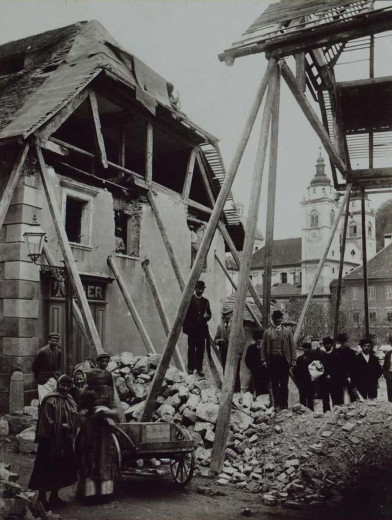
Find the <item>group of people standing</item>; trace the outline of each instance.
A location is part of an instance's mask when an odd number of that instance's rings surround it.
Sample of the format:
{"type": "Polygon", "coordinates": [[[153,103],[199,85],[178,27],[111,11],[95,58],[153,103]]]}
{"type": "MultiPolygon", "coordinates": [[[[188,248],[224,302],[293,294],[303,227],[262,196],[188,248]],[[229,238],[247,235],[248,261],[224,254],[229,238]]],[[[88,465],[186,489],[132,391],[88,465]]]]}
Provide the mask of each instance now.
{"type": "Polygon", "coordinates": [[[38,388],[40,406],[36,434],[38,449],[29,485],[30,489],[39,491],[38,499],[46,510],[54,508],[64,503],[58,494],[59,490],[77,482],[77,495],[81,500],[96,497],[109,497],[113,494],[115,477],[118,469],[116,446],[113,437],[112,428],[115,424],[117,412],[114,406],[114,389],[112,375],[107,369],[110,357],[106,352],[97,356],[96,367],[86,373],[79,369],[75,371],[72,378],[67,375],[60,375],[61,353],[58,347],[60,337],[57,333],[50,333],[48,345],[38,351],[33,364],[33,369],[38,388]]]}

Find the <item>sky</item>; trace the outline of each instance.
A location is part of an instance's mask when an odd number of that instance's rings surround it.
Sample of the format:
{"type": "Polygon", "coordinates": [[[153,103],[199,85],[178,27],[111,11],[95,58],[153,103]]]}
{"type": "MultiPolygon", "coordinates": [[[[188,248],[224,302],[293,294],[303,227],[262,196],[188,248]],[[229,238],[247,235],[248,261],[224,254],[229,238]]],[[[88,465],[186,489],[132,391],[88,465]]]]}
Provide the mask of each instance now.
{"type": "MultiPolygon", "coordinates": [[[[195,122],[220,139],[220,145],[225,164],[228,170],[257,89],[267,63],[263,53],[236,60],[233,66],[229,67],[219,61],[217,55],[230,46],[261,13],[272,0],[39,0],[0,0],[0,44],[83,20],[98,20],[125,49],[135,55],[173,84],[180,94],[181,109],[195,122]]],[[[315,164],[321,144],[283,82],[280,111],[275,238],[301,236],[301,201],[315,172],[315,164]]],[[[260,124],[259,116],[233,186],[233,199],[243,203],[247,212],[260,124]]],[[[377,54],[376,74],[387,75],[384,69],[390,62],[392,36],[382,39],[383,51],[377,54]]],[[[264,173],[258,227],[264,233],[267,195],[268,161],[264,173]]],[[[371,202],[375,208],[392,195],[371,195],[371,202]]],[[[357,64],[353,64],[349,77],[355,77],[357,64]]],[[[329,165],[326,172],[330,176],[329,165]]]]}

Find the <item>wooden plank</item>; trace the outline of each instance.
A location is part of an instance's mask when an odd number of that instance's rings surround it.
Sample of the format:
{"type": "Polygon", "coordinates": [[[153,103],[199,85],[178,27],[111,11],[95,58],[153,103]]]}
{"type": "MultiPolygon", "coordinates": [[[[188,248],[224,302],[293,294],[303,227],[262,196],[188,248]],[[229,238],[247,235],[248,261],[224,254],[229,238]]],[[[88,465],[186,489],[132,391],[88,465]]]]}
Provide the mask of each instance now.
{"type": "Polygon", "coordinates": [[[87,98],[89,95],[90,90],[86,88],[81,91],[66,105],[43,126],[40,128],[36,134],[40,143],[45,141],[49,139],[58,129],[72,114],[87,98]]]}
{"type": "Polygon", "coordinates": [[[29,148],[29,144],[25,143],[19,151],[13,167],[4,190],[1,196],[0,203],[0,230],[1,230],[6,216],[16,187],[22,171],[29,148]]]}
{"type": "Polygon", "coordinates": [[[107,259],[107,263],[109,267],[110,267],[117,282],[126,304],[133,318],[142,340],[146,348],[149,353],[156,353],[155,348],[150,338],[138,312],[136,306],[131,297],[124,281],[118,269],[114,259],[114,255],[110,255],[107,259]]]}
{"type": "MultiPolygon", "coordinates": [[[[237,291],[238,287],[229,273],[224,264],[220,259],[215,250],[215,257],[227,278],[231,284],[235,291],[237,291]]],[[[255,323],[261,330],[263,327],[253,310],[246,302],[245,306],[249,313],[252,317],[255,323]]]]}
{"type": "Polygon", "coordinates": [[[365,332],[365,336],[369,337],[370,328],[369,325],[369,305],[368,284],[367,261],[367,255],[366,232],[366,210],[365,206],[366,196],[364,188],[362,186],[361,191],[361,216],[362,238],[362,256],[363,278],[364,300],[364,310],[365,332]]]}
{"type": "Polygon", "coordinates": [[[119,158],[118,162],[121,167],[125,167],[126,151],[126,137],[125,126],[125,122],[123,119],[120,123],[120,141],[119,154],[119,158]]]}
{"type": "MultiPolygon", "coordinates": [[[[170,324],[169,320],[163,301],[159,292],[158,286],[149,261],[150,260],[146,259],[142,262],[142,266],[146,276],[147,281],[151,291],[153,298],[155,304],[166,336],[167,336],[170,330],[170,324]]],[[[177,367],[185,373],[186,373],[186,367],[182,358],[181,354],[177,345],[176,345],[173,357],[175,361],[177,367]]]]}
{"type": "Polygon", "coordinates": [[[334,338],[338,337],[337,336],[339,323],[339,314],[341,298],[342,277],[343,277],[344,262],[346,243],[347,234],[348,220],[350,209],[350,204],[351,190],[348,196],[344,218],[342,240],[340,250],[340,255],[339,270],[338,281],[336,297],[335,308],[334,334],[334,338]]]}
{"type": "Polygon", "coordinates": [[[212,450],[210,467],[209,471],[211,476],[220,473],[223,467],[225,450],[229,431],[231,408],[237,369],[239,350],[243,333],[243,316],[248,289],[248,285],[259,207],[263,172],[266,155],[271,116],[275,95],[275,90],[277,82],[277,65],[271,75],[262,120],[254,173],[252,182],[249,209],[246,226],[244,246],[242,254],[238,282],[238,287],[233,314],[222,390],[216,424],[214,444],[212,450]]]}
{"type": "Polygon", "coordinates": [[[296,67],[296,78],[298,86],[302,92],[306,92],[306,83],[305,62],[305,55],[303,52],[295,55],[296,67]]]}
{"type": "Polygon", "coordinates": [[[153,178],[153,125],[148,120],[146,128],[146,162],[145,166],[146,174],[146,181],[148,185],[151,185],[153,178]]]}
{"type": "Polygon", "coordinates": [[[89,99],[89,106],[92,119],[93,127],[93,136],[96,152],[98,156],[103,167],[106,169],[108,166],[106,151],[104,140],[102,133],[99,113],[97,99],[95,93],[92,91],[90,91],[88,99],[89,99]]]}
{"type": "Polygon", "coordinates": [[[298,321],[294,335],[295,342],[298,340],[306,313],[313,296],[314,292],[326,258],[334,236],[337,228],[339,224],[342,213],[346,205],[351,191],[352,185],[350,182],[347,186],[346,191],[339,209],[332,229],[327,243],[324,249],[322,256],[319,261],[318,265],[312,284],[310,288],[298,321]]]}
{"type": "Polygon", "coordinates": [[[148,394],[145,407],[142,414],[141,420],[146,420],[150,419],[154,410],[156,399],[158,395],[175,346],[178,340],[186,313],[189,306],[194,289],[203,269],[204,263],[212,241],[228,195],[230,191],[257,115],[271,74],[276,69],[276,60],[270,60],[266,71],[258,89],[238,145],[234,157],[232,164],[226,176],[215,204],[213,212],[208,223],[185,287],[175,317],[172,328],[166,342],[160,362],[155,373],[153,381],[148,394]]]}
{"type": "MultiPolygon", "coordinates": [[[[72,308],[73,316],[82,334],[84,339],[89,347],[91,348],[90,342],[90,338],[87,332],[83,319],[82,315],[78,306],[74,299],[72,303],[72,308]]],[[[45,242],[42,250],[43,254],[48,264],[55,267],[56,263],[55,260],[49,249],[47,244],[45,242]]],[[[60,283],[61,288],[65,292],[64,284],[60,283]]]]}
{"type": "Polygon", "coordinates": [[[268,328],[270,320],[271,288],[272,270],[272,263],[274,228],[277,168],[278,152],[279,113],[280,95],[280,74],[278,73],[275,97],[272,111],[271,124],[270,147],[269,166],[268,189],[266,225],[266,230],[264,266],[263,291],[263,314],[262,314],[264,330],[268,328]]]}
{"type": "Polygon", "coordinates": [[[187,166],[186,174],[183,189],[182,195],[186,202],[188,201],[193,177],[195,164],[196,154],[196,148],[195,148],[191,150],[187,166]]]}
{"type": "Polygon", "coordinates": [[[333,162],[344,176],[346,173],[346,166],[330,139],[327,131],[322,124],[317,115],[304,94],[299,90],[294,76],[284,59],[281,68],[281,73],[295,98],[300,106],[304,114],[315,131],[321,140],[325,149],[333,162]]]}
{"type": "Polygon", "coordinates": [[[95,355],[97,355],[103,352],[102,344],[96,328],[80,277],[67,236],[57,203],[56,197],[47,171],[45,162],[39,145],[35,145],[36,152],[40,169],[41,177],[51,215],[56,232],[59,244],[64,260],[65,266],[72,283],[75,294],[80,304],[80,308],[86,328],[89,339],[89,343],[95,355]]]}
{"type": "Polygon", "coordinates": [[[167,252],[173,269],[177,280],[179,285],[182,292],[185,286],[180,267],[177,257],[169,239],[166,227],[162,219],[154,198],[154,196],[150,190],[147,194],[148,200],[153,212],[167,252]]]}

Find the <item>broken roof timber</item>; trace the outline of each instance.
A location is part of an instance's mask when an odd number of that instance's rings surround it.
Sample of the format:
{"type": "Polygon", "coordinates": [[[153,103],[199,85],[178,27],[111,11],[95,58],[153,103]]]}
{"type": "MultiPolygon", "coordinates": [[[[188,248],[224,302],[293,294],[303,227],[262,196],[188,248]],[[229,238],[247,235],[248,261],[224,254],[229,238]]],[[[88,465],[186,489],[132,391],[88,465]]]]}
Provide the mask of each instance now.
{"type": "Polygon", "coordinates": [[[331,22],[318,26],[313,26],[306,28],[287,34],[281,34],[265,39],[257,40],[250,42],[244,40],[239,42],[218,55],[220,61],[224,61],[228,64],[232,64],[235,59],[241,57],[258,53],[265,52],[267,57],[272,54],[275,57],[282,57],[299,53],[300,52],[307,52],[313,49],[349,40],[383,32],[392,28],[392,6],[388,8],[358,15],[350,20],[337,23],[331,22]]]}

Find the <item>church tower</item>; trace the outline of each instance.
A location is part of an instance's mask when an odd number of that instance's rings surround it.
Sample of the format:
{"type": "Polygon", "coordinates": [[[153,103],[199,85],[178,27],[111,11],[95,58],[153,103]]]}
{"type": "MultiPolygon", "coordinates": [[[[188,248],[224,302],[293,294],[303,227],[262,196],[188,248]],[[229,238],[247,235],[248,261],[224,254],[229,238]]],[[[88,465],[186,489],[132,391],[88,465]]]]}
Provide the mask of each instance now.
{"type": "MultiPolygon", "coordinates": [[[[325,173],[325,162],[320,150],[316,163],[316,172],[308,187],[307,192],[301,204],[303,209],[302,216],[302,294],[307,294],[314,277],[317,267],[334,224],[338,209],[338,198],[332,186],[331,181],[325,173]]],[[[330,295],[330,282],[338,276],[340,251],[339,238],[339,228],[337,229],[315,291],[315,295],[330,295]]]]}
{"type": "MultiPolygon", "coordinates": [[[[346,245],[345,260],[350,260],[357,263],[362,263],[362,238],[361,197],[360,193],[353,192],[350,201],[350,210],[348,224],[346,245]]],[[[367,260],[370,260],[376,253],[376,240],[375,217],[375,212],[370,206],[370,201],[366,196],[365,203],[366,239],[367,247],[367,260]]],[[[342,227],[343,225],[343,215],[342,217],[342,227]]]]}

